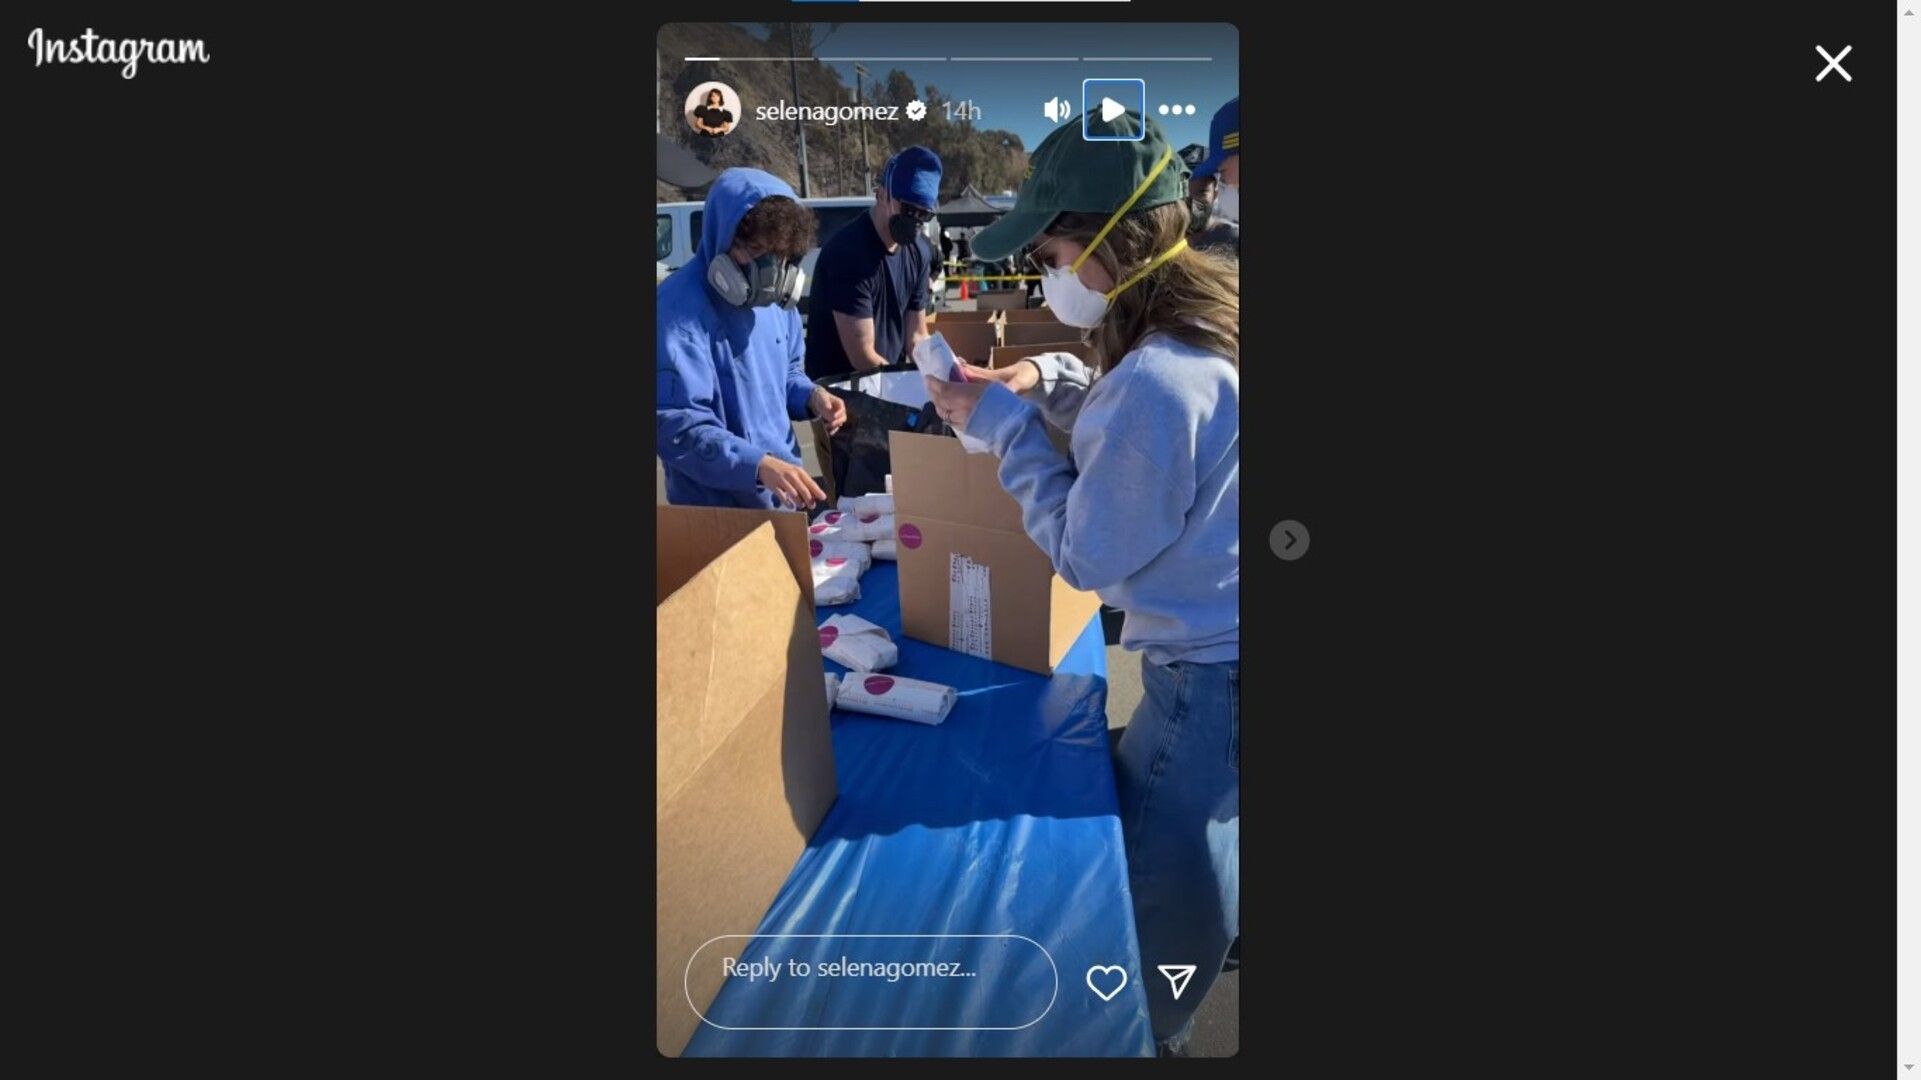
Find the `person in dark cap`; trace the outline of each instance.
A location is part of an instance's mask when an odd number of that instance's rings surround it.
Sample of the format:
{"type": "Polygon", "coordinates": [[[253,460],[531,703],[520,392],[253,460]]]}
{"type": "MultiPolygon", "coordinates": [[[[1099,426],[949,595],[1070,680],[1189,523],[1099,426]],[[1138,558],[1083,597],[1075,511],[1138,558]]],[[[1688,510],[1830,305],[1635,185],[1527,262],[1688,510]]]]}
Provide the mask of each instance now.
{"type": "Polygon", "coordinates": [[[823,245],[815,265],[807,329],[806,370],[811,378],[872,370],[902,361],[917,341],[929,335],[924,314],[930,303],[930,282],[935,254],[920,230],[935,214],[942,168],[939,157],[926,147],[912,146],[897,153],[883,169],[870,213],[847,224],[823,245]]]}
{"type": "Polygon", "coordinates": [[[1189,183],[1189,194],[1196,213],[1191,243],[1198,249],[1212,249],[1239,255],[1238,217],[1238,152],[1240,140],[1238,113],[1239,102],[1237,97],[1216,112],[1211,122],[1208,153],[1194,168],[1189,183]]]}
{"type": "Polygon", "coordinates": [[[1166,979],[1144,978],[1153,1034],[1169,1057],[1183,1053],[1195,1011],[1221,970],[1238,931],[1239,705],[1238,262],[1191,248],[1184,167],[1154,121],[1125,114],[1116,126],[1139,140],[1087,141],[1078,129],[1060,128],[1037,146],[1015,207],[975,237],[975,254],[992,259],[1033,244],[1029,259],[1051,312],[1067,326],[1082,328],[1095,355],[1089,364],[1066,352],[1045,352],[995,370],[964,366],[965,383],[925,381],[938,414],[1000,457],[999,480],[1021,508],[1024,529],[1066,582],[1125,612],[1120,644],[1142,654],[1143,698],[1116,750],[1117,791],[1143,972],[1165,965],[1195,966],[1179,997],[1166,979]],[[1069,430],[1071,457],[1056,451],[1046,427],[1069,430]]]}

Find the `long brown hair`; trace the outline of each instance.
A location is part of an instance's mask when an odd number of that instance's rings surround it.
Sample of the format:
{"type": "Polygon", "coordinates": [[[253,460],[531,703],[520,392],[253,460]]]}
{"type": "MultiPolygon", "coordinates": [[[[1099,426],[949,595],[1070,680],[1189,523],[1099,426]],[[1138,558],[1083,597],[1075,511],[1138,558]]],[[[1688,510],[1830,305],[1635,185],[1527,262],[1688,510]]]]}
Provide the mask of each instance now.
{"type": "MultiPolygon", "coordinates": [[[[1099,354],[1102,372],[1110,370],[1149,333],[1159,331],[1185,343],[1218,354],[1238,366],[1239,344],[1239,263],[1215,252],[1189,248],[1168,260],[1114,298],[1101,324],[1087,335],[1099,354]]],[[[1187,236],[1191,213],[1183,200],[1126,215],[1110,230],[1090,257],[1100,262],[1117,285],[1187,236]]],[[[1108,214],[1063,213],[1045,233],[1087,245],[1107,222],[1108,214]]]]}

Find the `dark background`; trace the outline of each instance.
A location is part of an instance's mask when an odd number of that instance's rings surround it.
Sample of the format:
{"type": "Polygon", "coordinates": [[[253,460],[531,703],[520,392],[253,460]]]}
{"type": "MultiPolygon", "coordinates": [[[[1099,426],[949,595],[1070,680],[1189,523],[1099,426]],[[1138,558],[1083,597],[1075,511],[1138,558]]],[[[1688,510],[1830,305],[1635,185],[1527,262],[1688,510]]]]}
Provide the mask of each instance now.
{"type": "MultiPolygon", "coordinates": [[[[1242,1056],[1316,1076],[1430,1067],[1535,1075],[1560,1067],[1846,1076],[1889,1067],[1893,916],[1894,30],[1885,4],[1536,12],[1500,19],[1425,8],[1243,23],[1245,143],[1254,171],[1244,236],[1244,384],[1245,754],[1268,769],[1247,793],[1242,1056]],[[1312,552],[1295,564],[1263,558],[1268,526],[1287,517],[1312,529],[1312,552]],[[1817,45],[1850,45],[1851,83],[1815,82],[1817,45]]],[[[653,1045],[640,983],[651,946],[646,759],[648,496],[647,77],[655,25],[633,15],[434,19],[368,13],[232,18],[32,16],[17,31],[205,38],[209,66],[39,68],[16,49],[9,522],[16,641],[15,887],[37,963],[26,1024],[73,1022],[76,1064],[126,1048],[220,1064],[279,1060],[632,1070],[653,1045]]],[[[803,18],[1087,18],[1084,7],[807,6],[803,18]]],[[[778,18],[790,5],[742,2],[726,17],[778,18]]],[[[1195,17],[1138,1],[1125,18],[1195,17]]]]}

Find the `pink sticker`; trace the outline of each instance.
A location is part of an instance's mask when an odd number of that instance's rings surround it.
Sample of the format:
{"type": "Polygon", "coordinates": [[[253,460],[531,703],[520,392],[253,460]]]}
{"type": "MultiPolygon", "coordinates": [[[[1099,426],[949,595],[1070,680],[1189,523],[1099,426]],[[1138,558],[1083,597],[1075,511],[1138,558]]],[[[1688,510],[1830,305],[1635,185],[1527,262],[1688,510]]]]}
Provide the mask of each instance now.
{"type": "Polygon", "coordinates": [[[825,560],[826,564],[831,567],[838,567],[844,565],[848,560],[844,557],[831,557],[825,560]]]}
{"type": "Polygon", "coordinates": [[[838,628],[833,626],[824,626],[819,628],[820,648],[825,649],[833,645],[838,636],[838,628]]]}
{"type": "Polygon", "coordinates": [[[899,527],[899,539],[900,543],[911,549],[918,548],[922,541],[922,534],[918,528],[910,524],[906,524],[899,527]]]}
{"type": "Polygon", "coordinates": [[[825,533],[829,527],[823,524],[817,524],[809,527],[810,532],[817,535],[825,533]]]}
{"type": "Polygon", "coordinates": [[[809,544],[810,556],[817,557],[821,555],[824,549],[823,544],[818,540],[810,540],[809,544]]]}
{"type": "Polygon", "coordinates": [[[888,692],[894,685],[894,680],[890,677],[875,675],[865,679],[863,685],[868,694],[882,695],[888,692]]]}
{"type": "Polygon", "coordinates": [[[843,515],[838,511],[826,513],[823,520],[828,524],[834,524],[838,523],[843,515]]]}
{"type": "Polygon", "coordinates": [[[877,521],[881,515],[877,512],[873,513],[864,513],[859,515],[860,522],[865,523],[871,523],[877,521]]]}

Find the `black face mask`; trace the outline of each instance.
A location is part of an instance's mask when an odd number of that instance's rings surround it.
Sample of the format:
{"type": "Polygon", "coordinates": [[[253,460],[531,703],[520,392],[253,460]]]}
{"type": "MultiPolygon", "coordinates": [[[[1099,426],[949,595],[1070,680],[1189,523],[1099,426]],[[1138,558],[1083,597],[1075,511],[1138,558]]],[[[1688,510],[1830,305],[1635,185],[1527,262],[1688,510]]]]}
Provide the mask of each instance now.
{"type": "Polygon", "coordinates": [[[903,213],[897,213],[889,219],[888,226],[891,239],[897,244],[907,244],[912,242],[919,233],[919,225],[912,219],[903,213]]]}

